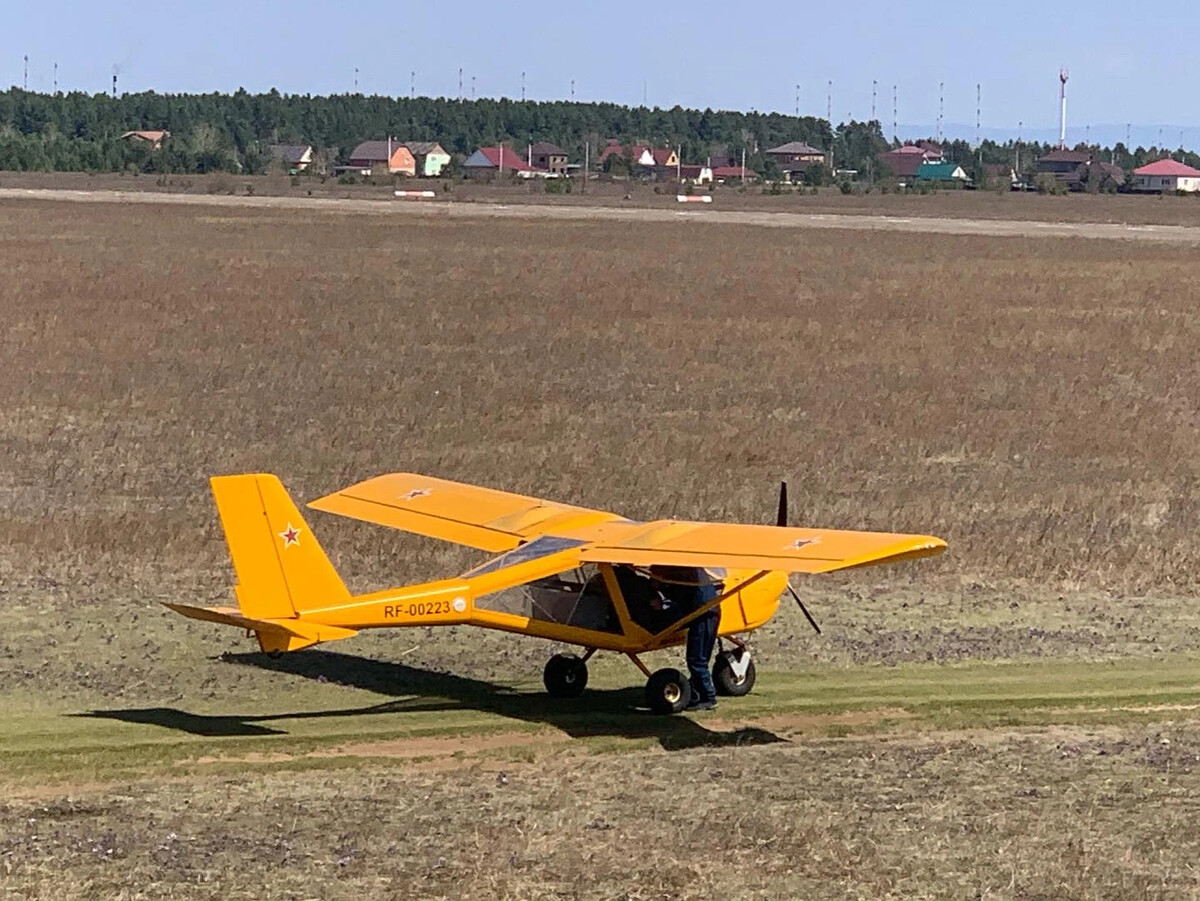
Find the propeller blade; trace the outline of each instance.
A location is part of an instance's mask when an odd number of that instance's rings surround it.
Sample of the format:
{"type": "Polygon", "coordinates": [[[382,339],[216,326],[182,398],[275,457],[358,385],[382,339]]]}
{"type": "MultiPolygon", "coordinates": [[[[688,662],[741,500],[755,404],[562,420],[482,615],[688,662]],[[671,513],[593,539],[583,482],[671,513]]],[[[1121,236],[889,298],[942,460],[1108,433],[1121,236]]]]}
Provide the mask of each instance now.
{"type": "Polygon", "coordinates": [[[789,583],[788,588],[791,595],[798,605],[817,634],[821,634],[821,630],[818,624],[805,605],[798,594],[789,583]]]}
{"type": "Polygon", "coordinates": [[[787,487],[786,481],[781,481],[776,525],[780,527],[786,527],[788,524],[788,510],[787,487]]]}

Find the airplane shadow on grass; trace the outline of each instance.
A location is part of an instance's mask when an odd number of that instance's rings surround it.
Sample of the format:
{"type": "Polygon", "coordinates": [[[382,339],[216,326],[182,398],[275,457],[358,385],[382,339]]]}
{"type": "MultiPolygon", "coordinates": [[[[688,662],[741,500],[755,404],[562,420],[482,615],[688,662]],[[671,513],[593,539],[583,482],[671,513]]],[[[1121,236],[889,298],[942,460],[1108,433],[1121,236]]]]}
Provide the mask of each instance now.
{"type": "Polygon", "coordinates": [[[643,692],[641,688],[589,689],[581,698],[564,700],[537,693],[523,693],[492,682],[324,650],[310,650],[273,659],[261,653],[225,654],[225,661],[392,696],[395,700],[357,708],[241,716],[196,714],[165,707],[94,711],[76,715],[160,726],[207,737],[286,735],[286,731],[266,724],[290,720],[439,711],[476,710],[516,720],[554,727],[575,738],[605,737],[654,738],[665,750],[763,744],[786,741],[768,730],[750,726],[728,731],[713,730],[687,716],[658,716],[641,707],[643,692]]]}

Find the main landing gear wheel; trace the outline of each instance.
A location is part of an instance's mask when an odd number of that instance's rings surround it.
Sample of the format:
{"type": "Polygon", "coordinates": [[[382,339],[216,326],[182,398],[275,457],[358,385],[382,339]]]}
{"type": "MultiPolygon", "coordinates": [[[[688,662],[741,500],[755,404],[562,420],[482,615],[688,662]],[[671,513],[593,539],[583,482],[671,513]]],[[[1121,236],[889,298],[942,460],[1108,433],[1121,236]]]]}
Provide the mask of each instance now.
{"type": "Polygon", "coordinates": [[[755,684],[756,676],[755,664],[748,650],[739,649],[719,653],[714,663],[712,674],[717,694],[725,696],[740,697],[749,693],[755,684]]]}
{"type": "Polygon", "coordinates": [[[546,664],[543,677],[545,686],[550,696],[558,698],[569,698],[578,697],[585,689],[588,678],[587,666],[584,660],[573,654],[555,654],[546,664]]]}
{"type": "Polygon", "coordinates": [[[691,698],[691,689],[688,677],[672,667],[655,671],[650,677],[646,686],[646,699],[648,707],[656,714],[674,714],[683,711],[687,706],[691,698]]]}

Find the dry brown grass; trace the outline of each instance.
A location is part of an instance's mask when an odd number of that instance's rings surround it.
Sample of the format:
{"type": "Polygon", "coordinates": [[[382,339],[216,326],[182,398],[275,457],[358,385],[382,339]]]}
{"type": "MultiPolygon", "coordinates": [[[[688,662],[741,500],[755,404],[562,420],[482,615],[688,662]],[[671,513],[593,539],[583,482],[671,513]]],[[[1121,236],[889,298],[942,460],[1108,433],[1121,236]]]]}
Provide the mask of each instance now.
{"type": "MultiPolygon", "coordinates": [[[[755,521],[768,516],[775,479],[791,479],[800,521],[833,526],[928,530],[949,538],[953,552],[941,563],[879,571],[875,579],[1015,579],[1131,591],[1191,587],[1197,570],[1194,448],[1197,436],[1194,296],[1200,269],[1189,251],[1082,242],[996,241],[867,234],[774,234],[752,229],[583,224],[379,222],[353,217],[145,208],[133,210],[7,205],[0,302],[10,313],[4,344],[4,483],[10,513],[0,533],[19,561],[71,554],[91,568],[108,556],[143,566],[220,561],[204,479],[210,472],[276,470],[301,498],[377,471],[409,467],[647,516],[708,516],[755,521]]],[[[376,557],[382,539],[350,553],[351,565],[376,557]]]]}
{"type": "MultiPolygon", "coordinates": [[[[791,480],[796,520],[820,525],[930,531],[951,541],[944,559],[803,583],[828,628],[819,642],[792,616],[759,635],[767,665],[803,660],[857,662],[1047,655],[1109,656],[1195,649],[1200,632],[1189,594],[1196,584],[1197,373],[1192,363],[1199,269],[1192,251],[1122,243],[810,232],[708,226],[380,219],[352,214],[24,203],[2,207],[0,303],[6,311],[0,462],[4,641],[18,685],[56,693],[150,690],[162,655],[186,658],[237,637],[145,610],[152,600],[225,601],[230,577],[205,478],[220,471],[273,470],[303,499],[381,471],[413,469],[651,517],[669,515],[760,521],[769,518],[777,478],[791,480]]],[[[359,587],[440,575],[468,559],[452,548],[322,519],[313,523],[359,587]]],[[[541,644],[439,634],[422,641],[422,661],[505,677],[508,653],[545,654],[541,644]]],[[[391,636],[359,640],[360,648],[390,654],[391,636]]]]}
{"type": "MultiPolygon", "coordinates": [[[[0,388],[0,699],[11,709],[192,705],[227,713],[295,709],[296,680],[210,657],[242,638],[152,609],[153,600],[225,601],[230,576],[205,480],[211,473],[269,469],[304,499],[382,470],[414,469],[646,516],[670,515],[767,521],[777,478],[790,479],[797,520],[829,526],[914,529],[946,536],[952,551],[941,559],[807,583],[828,628],[817,641],[786,613],[760,639],[765,666],[1033,655],[1146,655],[1200,645],[1190,592],[1196,587],[1197,316],[1195,252],[1115,242],[1000,240],[672,225],[388,220],[342,214],[27,203],[0,206],[0,304],[6,315],[0,388]]],[[[98,896],[285,897],[838,897],[1161,898],[1195,895],[1196,729],[1119,726],[1100,734],[933,735],[597,757],[569,750],[446,773],[404,763],[155,780],[0,805],[0,885],[23,897],[98,896]]],[[[546,647],[491,634],[449,631],[364,636],[336,649],[485,677],[535,678],[546,647]]],[[[455,549],[314,517],[325,544],[360,587],[437,575],[466,561],[455,549]]]]}
{"type": "Polygon", "coordinates": [[[21,897],[381,898],[612,899],[801,898],[1177,899],[1200,894],[1194,802],[1200,789],[1200,739],[1194,727],[936,737],[911,740],[817,740],[798,745],[592,756],[550,755],[430,768],[419,761],[373,762],[337,770],[272,772],[116,787],[108,796],[52,794],[39,800],[0,803],[0,882],[21,897]]]}

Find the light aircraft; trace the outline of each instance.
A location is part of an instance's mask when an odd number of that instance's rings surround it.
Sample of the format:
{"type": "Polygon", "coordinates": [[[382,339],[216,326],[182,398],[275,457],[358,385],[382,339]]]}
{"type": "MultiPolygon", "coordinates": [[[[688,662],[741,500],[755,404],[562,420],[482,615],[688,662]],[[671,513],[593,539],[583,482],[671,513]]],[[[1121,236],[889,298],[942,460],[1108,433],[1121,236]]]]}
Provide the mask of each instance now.
{"type": "Polygon", "coordinates": [[[237,578],[235,608],[165,604],[172,610],[195,619],[234,625],[254,633],[262,650],[270,655],[349,637],[366,628],[471,625],[579,645],[583,655],[555,654],[545,666],[544,684],[555,697],[579,696],[587,684],[587,662],[597,650],[624,654],[647,676],[646,701],[654,712],[673,713],[686,708],[691,693],[686,675],[671,667],[651,673],[638,655],[684,643],[688,625],[709,610],[720,607],[718,636],[733,647],[720,646],[712,672],[720,693],[744,696],[756,681],[754,665],[742,636],[766,623],[776,613],[782,594],[789,590],[814,628],[820,629],[788,582],[790,573],[822,573],[939,554],[946,542],[933,536],[788,527],[786,483],[781,486],[776,526],[676,521],[638,522],[613,514],[416,474],[394,473],[372,478],[311,502],[310,508],[480,549],[496,556],[458,577],[352,596],[278,478],[267,473],[212,477],[211,484],[237,578]],[[672,586],[715,585],[715,598],[701,606],[672,603],[672,586]]]}

